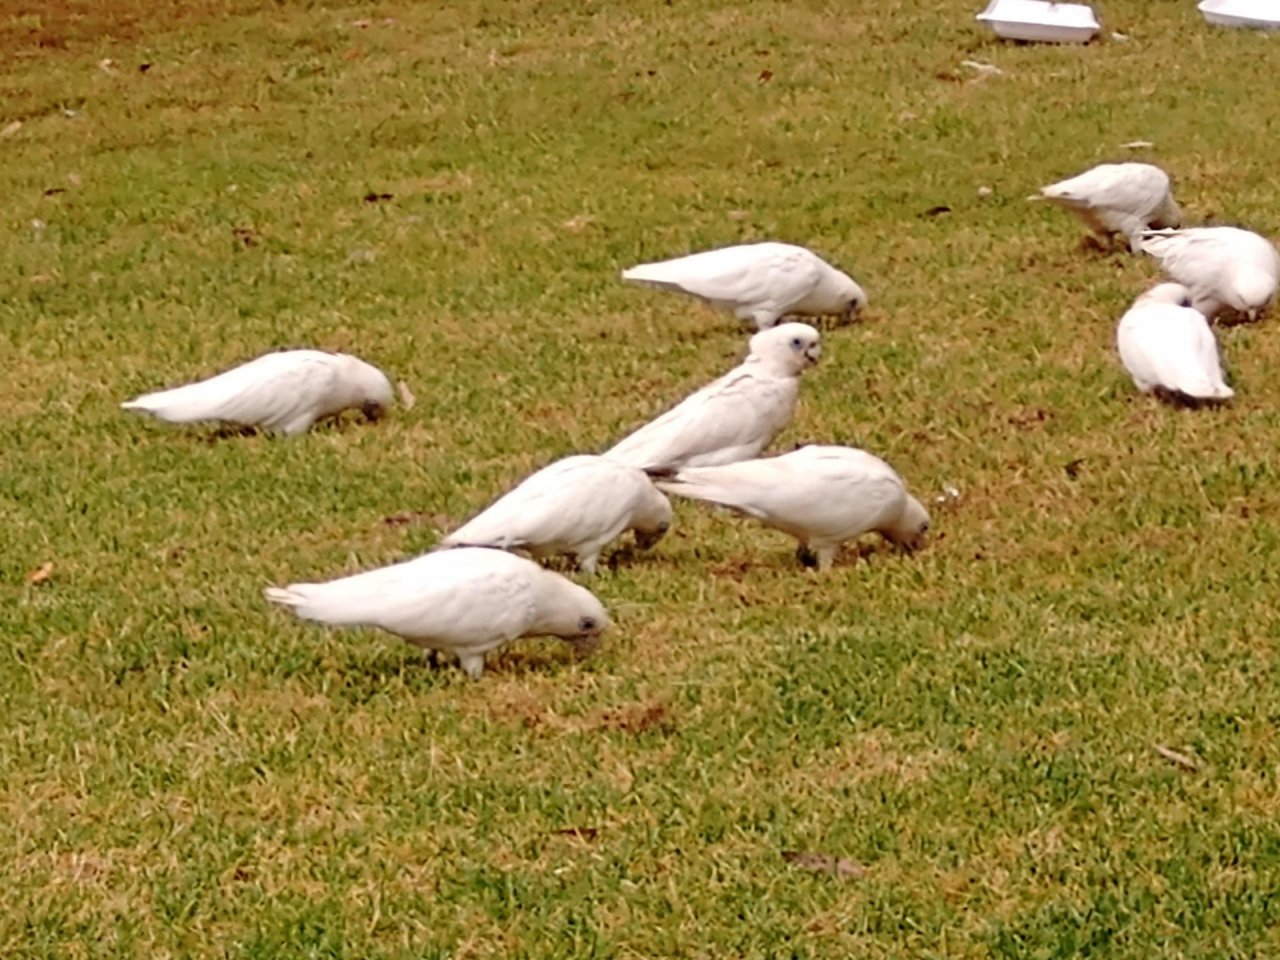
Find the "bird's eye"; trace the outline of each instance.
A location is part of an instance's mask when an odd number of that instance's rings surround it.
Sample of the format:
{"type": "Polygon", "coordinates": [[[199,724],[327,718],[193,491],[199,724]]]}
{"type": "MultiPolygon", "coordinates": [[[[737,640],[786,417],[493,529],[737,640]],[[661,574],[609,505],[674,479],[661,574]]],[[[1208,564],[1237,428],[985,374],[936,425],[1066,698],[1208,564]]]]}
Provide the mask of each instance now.
{"type": "Polygon", "coordinates": [[[799,350],[803,348],[803,343],[801,339],[797,337],[792,339],[791,344],[793,348],[799,350]]]}
{"type": "Polygon", "coordinates": [[[582,617],[579,621],[578,628],[580,632],[586,633],[596,629],[597,624],[595,619],[591,617],[582,617]]]}
{"type": "Polygon", "coordinates": [[[1192,307],[1192,302],[1190,298],[1183,297],[1185,298],[1180,299],[1179,304],[1181,307],[1188,308],[1192,307]]]}

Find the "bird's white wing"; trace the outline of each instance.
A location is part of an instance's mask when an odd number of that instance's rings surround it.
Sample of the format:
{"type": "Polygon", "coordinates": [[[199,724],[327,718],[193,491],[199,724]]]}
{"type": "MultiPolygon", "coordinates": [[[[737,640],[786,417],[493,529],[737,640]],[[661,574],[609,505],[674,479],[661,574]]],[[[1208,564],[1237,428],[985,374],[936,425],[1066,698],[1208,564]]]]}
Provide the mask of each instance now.
{"type": "Polygon", "coordinates": [[[899,513],[905,492],[899,478],[883,461],[864,451],[847,448],[807,447],[782,456],[714,467],[694,468],[680,471],[673,481],[659,481],[659,485],[670,492],[727,506],[792,532],[827,533],[843,536],[876,528],[899,513]]]}
{"type": "MultiPolygon", "coordinates": [[[[476,557],[476,551],[447,551],[325,583],[302,583],[266,590],[267,600],[292,607],[300,617],[333,625],[378,627],[408,639],[443,639],[453,648],[493,642],[519,638],[534,618],[534,595],[528,576],[507,564],[476,557]]],[[[493,550],[494,558],[508,556],[493,550]]]]}
{"type": "Polygon", "coordinates": [[[649,482],[641,475],[630,476],[616,464],[593,457],[570,457],[538,471],[442,541],[442,545],[475,545],[509,549],[541,544],[575,544],[600,539],[611,539],[624,529],[639,492],[636,481],[649,482]]]}
{"type": "Polygon", "coordinates": [[[262,427],[286,433],[299,433],[310,427],[340,374],[329,355],[316,351],[286,351],[265,356],[203,381],[164,391],[144,395],[122,405],[127,409],[143,410],[167,421],[185,423],[211,420],[262,427]]]}
{"type": "Polygon", "coordinates": [[[1151,168],[1133,168],[1107,165],[1099,167],[1067,180],[1045,187],[1042,192],[1045,197],[1065,205],[1091,209],[1102,208],[1128,212],[1141,217],[1161,207],[1168,191],[1168,179],[1158,170],[1151,168]]]}
{"type": "Polygon", "coordinates": [[[769,311],[780,315],[809,294],[822,279],[824,263],[812,253],[802,248],[779,244],[750,244],[709,251],[662,262],[642,264],[624,271],[623,278],[630,281],[684,292],[718,304],[769,311]]]}
{"type": "Polygon", "coordinates": [[[798,381],[794,378],[773,378],[757,375],[745,365],[693,394],[677,406],[634,432],[605,453],[606,457],[644,469],[651,469],[733,462],[757,456],[791,419],[798,392],[798,381]]]}
{"type": "Polygon", "coordinates": [[[1142,249],[1159,260],[1163,270],[1176,281],[1192,288],[1215,285],[1225,267],[1233,261],[1232,244],[1223,241],[1223,236],[1209,230],[1194,228],[1187,230],[1150,231],[1142,235],[1142,249]]]}

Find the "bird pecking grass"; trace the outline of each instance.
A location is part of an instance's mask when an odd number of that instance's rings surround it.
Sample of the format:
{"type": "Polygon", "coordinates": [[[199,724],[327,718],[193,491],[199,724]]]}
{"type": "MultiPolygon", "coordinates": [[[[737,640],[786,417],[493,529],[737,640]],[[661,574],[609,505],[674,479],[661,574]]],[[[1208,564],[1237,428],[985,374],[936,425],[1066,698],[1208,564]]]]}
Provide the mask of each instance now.
{"type": "Polygon", "coordinates": [[[1157,273],[1150,261],[1083,250],[1074,218],[1024,201],[1034,189],[1108,159],[1150,159],[1170,172],[1187,219],[1280,232],[1272,159],[1275,40],[1203,26],[1192,4],[1116,0],[1103,6],[1104,38],[1086,47],[1001,45],[977,28],[969,2],[598,2],[42,4],[39,10],[0,0],[0,179],[6,198],[0,264],[2,603],[0,791],[4,957],[1270,957],[1280,949],[1280,800],[1273,678],[1277,630],[1280,353],[1270,321],[1218,332],[1237,400],[1222,410],[1180,412],[1135,394],[1113,355],[1115,320],[1157,273]],[[912,557],[868,541],[821,578],[799,569],[784,535],[683,502],[668,540],[591,581],[616,620],[599,653],[580,663],[553,641],[514,644],[474,683],[382,634],[322,631],[266,607],[264,584],[334,576],[412,556],[536,468],[572,451],[597,451],[739,360],[745,331],[688,299],[622,286],[621,266],[763,237],[802,243],[853,275],[872,298],[860,324],[826,328],[823,363],[804,377],[799,414],[778,446],[809,440],[860,445],[887,459],[935,514],[933,543],[912,557]],[[178,430],[122,414],[119,401],[287,346],[354,352],[409,384],[417,403],[371,428],[352,423],[289,440],[178,430]]]}

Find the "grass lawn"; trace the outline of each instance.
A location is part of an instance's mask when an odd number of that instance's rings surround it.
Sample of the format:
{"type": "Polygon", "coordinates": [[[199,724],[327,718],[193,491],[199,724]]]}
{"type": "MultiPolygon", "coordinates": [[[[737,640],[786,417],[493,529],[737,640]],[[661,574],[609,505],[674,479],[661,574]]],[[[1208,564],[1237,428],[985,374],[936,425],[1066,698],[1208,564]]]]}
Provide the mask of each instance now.
{"type": "Polygon", "coordinates": [[[1115,321],[1158,272],[1150,260],[1084,250],[1080,224],[1026,195],[1102,160],[1149,159],[1169,169],[1187,218],[1280,233],[1275,163],[1277,39],[1204,26],[1191,0],[1107,0],[1103,38],[1087,47],[1006,46],[978,29],[976,0],[629,0],[440,0],[412,3],[0,2],[0,356],[0,653],[1,955],[7,958],[951,957],[1260,958],[1280,956],[1280,702],[1274,684],[1280,574],[1280,347],[1273,321],[1219,331],[1237,401],[1222,410],[1185,412],[1137,395],[1114,357],[1115,321]],[[621,285],[623,265],[763,237],[804,243],[850,272],[872,297],[863,323],[825,329],[825,351],[779,450],[808,439],[864,446],[889,460],[935,513],[932,545],[908,558],[869,538],[820,578],[796,566],[789,538],[684,501],[668,540],[591,581],[616,621],[597,656],[579,663],[554,640],[514,644],[475,683],[390,636],[304,625],[262,600],[265,584],[328,578],[415,555],[535,468],[569,452],[598,450],[738,361],[746,331],[689,299],[621,285]],[[355,352],[407,384],[417,402],[373,427],[351,421],[290,440],[177,429],[120,412],[119,402],[289,345],[355,352]],[[981,77],[961,61],[995,63],[1002,75],[981,77]]]}

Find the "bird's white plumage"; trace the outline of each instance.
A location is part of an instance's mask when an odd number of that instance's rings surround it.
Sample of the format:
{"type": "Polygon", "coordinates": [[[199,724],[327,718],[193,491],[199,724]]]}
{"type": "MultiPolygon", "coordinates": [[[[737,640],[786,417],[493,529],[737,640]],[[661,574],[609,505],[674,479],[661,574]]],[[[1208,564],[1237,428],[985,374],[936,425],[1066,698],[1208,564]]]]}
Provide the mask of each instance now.
{"type": "Polygon", "coordinates": [[[642,470],[604,457],[583,455],[565,458],[539,470],[441,542],[443,548],[464,545],[524,550],[536,557],[572,554],[586,573],[594,573],[602,547],[627,530],[634,529],[641,546],[650,546],[666,532],[672,515],[670,503],[642,470]]]}
{"type": "Polygon", "coordinates": [[[929,516],[921,504],[908,494],[900,477],[886,462],[863,450],[839,446],[807,446],[783,455],[718,466],[680,469],[672,478],[659,478],[658,485],[668,492],[725,506],[753,517],[798,539],[802,548],[814,550],[821,570],[831,566],[840,543],[870,531],[877,531],[893,542],[911,548],[919,546],[929,525],[929,516]]]}
{"type": "Polygon", "coordinates": [[[1162,170],[1152,164],[1131,162],[1099,165],[1079,175],[1042,188],[1039,196],[1032,199],[1045,199],[1071,210],[1095,233],[1103,237],[1119,234],[1126,238],[1135,253],[1141,248],[1141,233],[1154,227],[1179,227],[1181,220],[1181,212],[1172,195],[1169,176],[1162,170]]]}
{"type": "Polygon", "coordinates": [[[821,352],[820,335],[812,326],[790,322],[753,335],[748,358],[737,368],[686,398],[683,402],[629,435],[603,455],[644,470],[723,464],[756,457],[789,422],[795,409],[801,372],[817,360],[821,352]]]}
{"type": "Polygon", "coordinates": [[[324,583],[298,583],[265,590],[266,599],[292,608],[299,617],[336,626],[369,626],[381,628],[426,649],[456,654],[463,668],[473,677],[481,674],[485,653],[521,636],[552,635],[579,643],[596,638],[609,622],[601,603],[587,590],[529,560],[499,550],[460,548],[426,555],[413,560],[324,583]]]}
{"type": "Polygon", "coordinates": [[[1191,292],[1180,284],[1161,284],[1141,296],[1120,320],[1117,331],[1117,347],[1122,363],[1141,392],[1162,392],[1194,400],[1226,400],[1235,395],[1224,379],[1216,340],[1205,316],[1190,306],[1191,292]]]}
{"type": "Polygon", "coordinates": [[[670,260],[637,265],[621,272],[625,281],[685,293],[732,312],[740,319],[753,321],[762,330],[775,325],[784,315],[852,314],[866,306],[867,294],[853,279],[803,247],[777,242],[762,242],[710,250],[670,260]]]}
{"type": "Polygon", "coordinates": [[[363,408],[371,415],[376,415],[394,402],[391,384],[383,372],[356,357],[313,350],[291,350],[270,353],[208,379],[168,390],[146,394],[122,404],[122,408],[144,412],[169,422],[182,423],[213,421],[263,428],[288,435],[303,433],[318,420],[350,408],[363,408]]]}
{"type": "Polygon", "coordinates": [[[1210,318],[1226,311],[1235,311],[1254,319],[1272,303],[1280,285],[1280,256],[1270,242],[1256,233],[1233,227],[1201,227],[1174,231],[1153,231],[1142,234],[1143,249],[1158,260],[1163,270],[1173,281],[1190,289],[1195,309],[1210,318]]]}

